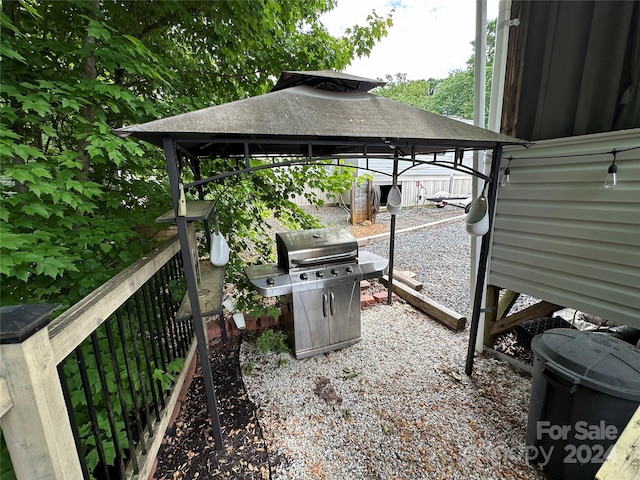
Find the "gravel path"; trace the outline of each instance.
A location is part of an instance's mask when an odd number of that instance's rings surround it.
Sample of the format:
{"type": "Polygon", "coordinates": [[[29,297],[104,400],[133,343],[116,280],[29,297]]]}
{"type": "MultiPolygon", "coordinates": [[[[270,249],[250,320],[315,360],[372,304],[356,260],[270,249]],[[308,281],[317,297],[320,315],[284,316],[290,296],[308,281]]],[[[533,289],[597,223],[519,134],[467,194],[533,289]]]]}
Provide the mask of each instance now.
{"type": "MultiPolygon", "coordinates": [[[[396,269],[413,271],[417,278],[424,283],[422,293],[457,312],[470,318],[471,314],[470,309],[469,277],[470,273],[470,236],[466,233],[463,220],[457,222],[408,234],[400,234],[396,236],[394,252],[394,265],[396,269]]],[[[388,239],[369,244],[362,248],[388,258],[389,250],[388,239]]]]}
{"type": "MultiPolygon", "coordinates": [[[[543,479],[543,474],[527,464],[524,443],[531,379],[516,372],[507,365],[486,355],[477,358],[472,379],[463,374],[469,331],[454,332],[434,321],[400,299],[392,305],[379,305],[362,311],[362,342],[345,349],[297,361],[288,354],[260,354],[254,342],[242,342],[240,359],[248,395],[258,407],[260,420],[271,461],[273,479],[436,479],[451,478],[480,479],[543,479]]],[[[469,311],[469,239],[461,221],[436,228],[398,236],[396,240],[396,266],[416,271],[429,296],[463,314],[469,311]]],[[[443,209],[423,209],[414,216],[398,217],[398,229],[461,214],[461,209],[447,207],[443,209]]],[[[346,225],[346,213],[324,208],[321,216],[329,225],[346,225]]],[[[367,250],[386,256],[388,240],[366,245],[367,250]]],[[[385,223],[382,214],[378,219],[377,230],[385,223]]]]}
{"type": "MultiPolygon", "coordinates": [[[[470,288],[470,270],[471,238],[466,232],[463,217],[451,223],[439,225],[396,235],[394,252],[394,265],[396,269],[414,272],[418,280],[422,281],[424,286],[422,293],[464,316],[471,319],[470,288]]],[[[328,226],[340,226],[346,228],[356,237],[364,237],[390,231],[391,215],[383,211],[379,214],[376,224],[367,227],[350,225],[348,213],[340,207],[306,207],[310,213],[314,214],[328,226]]],[[[404,210],[396,217],[396,232],[464,216],[464,211],[460,208],[452,206],[441,208],[429,206],[404,210]]],[[[367,243],[363,249],[387,258],[389,257],[389,236],[367,243]]],[[[513,312],[534,304],[536,299],[522,295],[514,305],[513,312]]],[[[471,326],[468,320],[466,327],[471,326]]]]}

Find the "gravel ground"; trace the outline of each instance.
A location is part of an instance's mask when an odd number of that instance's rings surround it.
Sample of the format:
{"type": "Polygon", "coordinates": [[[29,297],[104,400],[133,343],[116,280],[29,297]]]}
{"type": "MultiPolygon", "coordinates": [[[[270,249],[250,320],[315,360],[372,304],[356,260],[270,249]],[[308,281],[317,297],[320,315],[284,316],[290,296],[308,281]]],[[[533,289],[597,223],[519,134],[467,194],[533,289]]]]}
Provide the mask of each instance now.
{"type": "MultiPolygon", "coordinates": [[[[423,294],[465,316],[471,319],[470,290],[470,260],[471,238],[466,232],[463,218],[449,223],[403,233],[402,230],[427,225],[432,223],[464,216],[464,212],[460,207],[448,206],[439,209],[432,205],[404,210],[397,216],[394,255],[394,268],[415,273],[416,279],[423,282],[423,294]]],[[[384,211],[379,214],[375,226],[350,225],[348,213],[338,206],[318,208],[314,207],[306,207],[308,212],[314,214],[327,226],[340,226],[346,228],[356,237],[364,237],[390,231],[391,215],[384,211]]],[[[386,258],[389,257],[389,236],[370,242],[361,248],[386,258]]],[[[536,299],[522,295],[513,308],[513,312],[536,303],[536,299]]],[[[468,320],[467,330],[470,324],[468,320]]]]}
{"type": "Polygon", "coordinates": [[[527,464],[524,443],[531,379],[517,373],[507,365],[489,357],[477,357],[472,379],[464,374],[467,334],[453,332],[430,319],[402,301],[390,305],[378,305],[362,312],[362,342],[343,350],[296,361],[288,354],[260,354],[253,342],[243,342],[239,361],[244,372],[251,363],[251,375],[243,375],[249,397],[258,407],[258,416],[267,446],[274,480],[297,479],[436,479],[451,478],[480,479],[543,479],[543,474],[527,464]]]}
{"type": "MultiPolygon", "coordinates": [[[[254,342],[242,342],[240,361],[248,394],[259,410],[258,414],[271,460],[273,479],[422,479],[463,478],[467,479],[544,478],[541,472],[527,464],[524,443],[531,379],[516,372],[508,365],[488,356],[478,356],[471,379],[463,373],[469,332],[454,332],[434,321],[400,299],[392,305],[377,305],[362,312],[362,342],[343,350],[296,361],[288,354],[259,354],[254,342]]],[[[423,283],[426,295],[463,314],[469,314],[469,240],[462,221],[396,237],[396,267],[414,271],[423,283]]],[[[461,214],[462,210],[453,207],[419,209],[397,216],[398,230],[461,214]]],[[[389,222],[382,213],[374,226],[348,226],[347,214],[337,207],[315,210],[328,225],[344,225],[363,236],[362,229],[382,232],[389,222]]],[[[388,239],[366,245],[367,250],[386,256],[388,252],[388,239]]]]}
{"type": "MultiPolygon", "coordinates": [[[[328,226],[340,226],[348,229],[357,237],[361,237],[390,231],[391,215],[384,211],[379,212],[375,223],[370,225],[350,225],[349,212],[339,206],[319,207],[313,207],[303,207],[309,213],[315,216],[328,226]]],[[[397,231],[407,228],[420,226],[433,222],[463,216],[465,212],[461,209],[453,206],[446,206],[442,208],[437,208],[432,204],[426,206],[403,209],[401,213],[396,216],[396,229],[397,231]]],[[[383,240],[382,243],[388,245],[388,240],[383,240]]]]}

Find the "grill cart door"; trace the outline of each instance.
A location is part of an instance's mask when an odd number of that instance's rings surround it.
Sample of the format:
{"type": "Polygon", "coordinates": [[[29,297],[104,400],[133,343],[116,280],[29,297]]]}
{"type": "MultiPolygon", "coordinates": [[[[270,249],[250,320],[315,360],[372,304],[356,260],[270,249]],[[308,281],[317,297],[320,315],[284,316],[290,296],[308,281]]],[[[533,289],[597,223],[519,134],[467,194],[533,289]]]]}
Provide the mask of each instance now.
{"type": "Polygon", "coordinates": [[[359,299],[360,291],[359,281],[346,284],[333,285],[324,289],[319,289],[296,292],[292,294],[293,308],[295,315],[295,329],[286,317],[283,324],[291,340],[294,355],[298,358],[303,358],[333,350],[340,349],[361,341],[360,303],[359,299]]]}

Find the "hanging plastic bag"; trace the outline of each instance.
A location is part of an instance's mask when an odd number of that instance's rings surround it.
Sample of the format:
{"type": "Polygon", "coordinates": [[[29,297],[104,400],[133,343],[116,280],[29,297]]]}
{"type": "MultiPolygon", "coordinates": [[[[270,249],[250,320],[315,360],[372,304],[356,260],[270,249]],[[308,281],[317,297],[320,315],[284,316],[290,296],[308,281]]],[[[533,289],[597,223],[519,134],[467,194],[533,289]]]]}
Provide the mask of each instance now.
{"type": "Polygon", "coordinates": [[[224,236],[220,233],[217,218],[215,220],[215,231],[211,236],[211,240],[210,261],[215,266],[223,266],[227,264],[229,259],[229,246],[224,236]]]}
{"type": "Polygon", "coordinates": [[[229,247],[224,236],[220,233],[213,233],[211,237],[211,248],[210,255],[211,263],[215,266],[223,266],[227,264],[229,259],[229,247]]]}

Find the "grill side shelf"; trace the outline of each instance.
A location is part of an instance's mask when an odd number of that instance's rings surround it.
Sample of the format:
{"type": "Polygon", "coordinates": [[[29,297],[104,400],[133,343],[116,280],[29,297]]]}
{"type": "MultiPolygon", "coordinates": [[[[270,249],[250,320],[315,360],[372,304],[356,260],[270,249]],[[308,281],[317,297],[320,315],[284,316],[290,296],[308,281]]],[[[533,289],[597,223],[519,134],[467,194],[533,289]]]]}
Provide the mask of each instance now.
{"type": "Polygon", "coordinates": [[[266,297],[276,296],[289,294],[292,292],[292,288],[289,275],[275,264],[266,264],[262,265],[245,266],[245,273],[247,277],[256,290],[262,295],[266,297]]]}
{"type": "Polygon", "coordinates": [[[366,280],[374,278],[380,278],[385,275],[388,275],[388,259],[364,250],[360,250],[359,253],[358,263],[362,271],[362,279],[366,280]]]}

